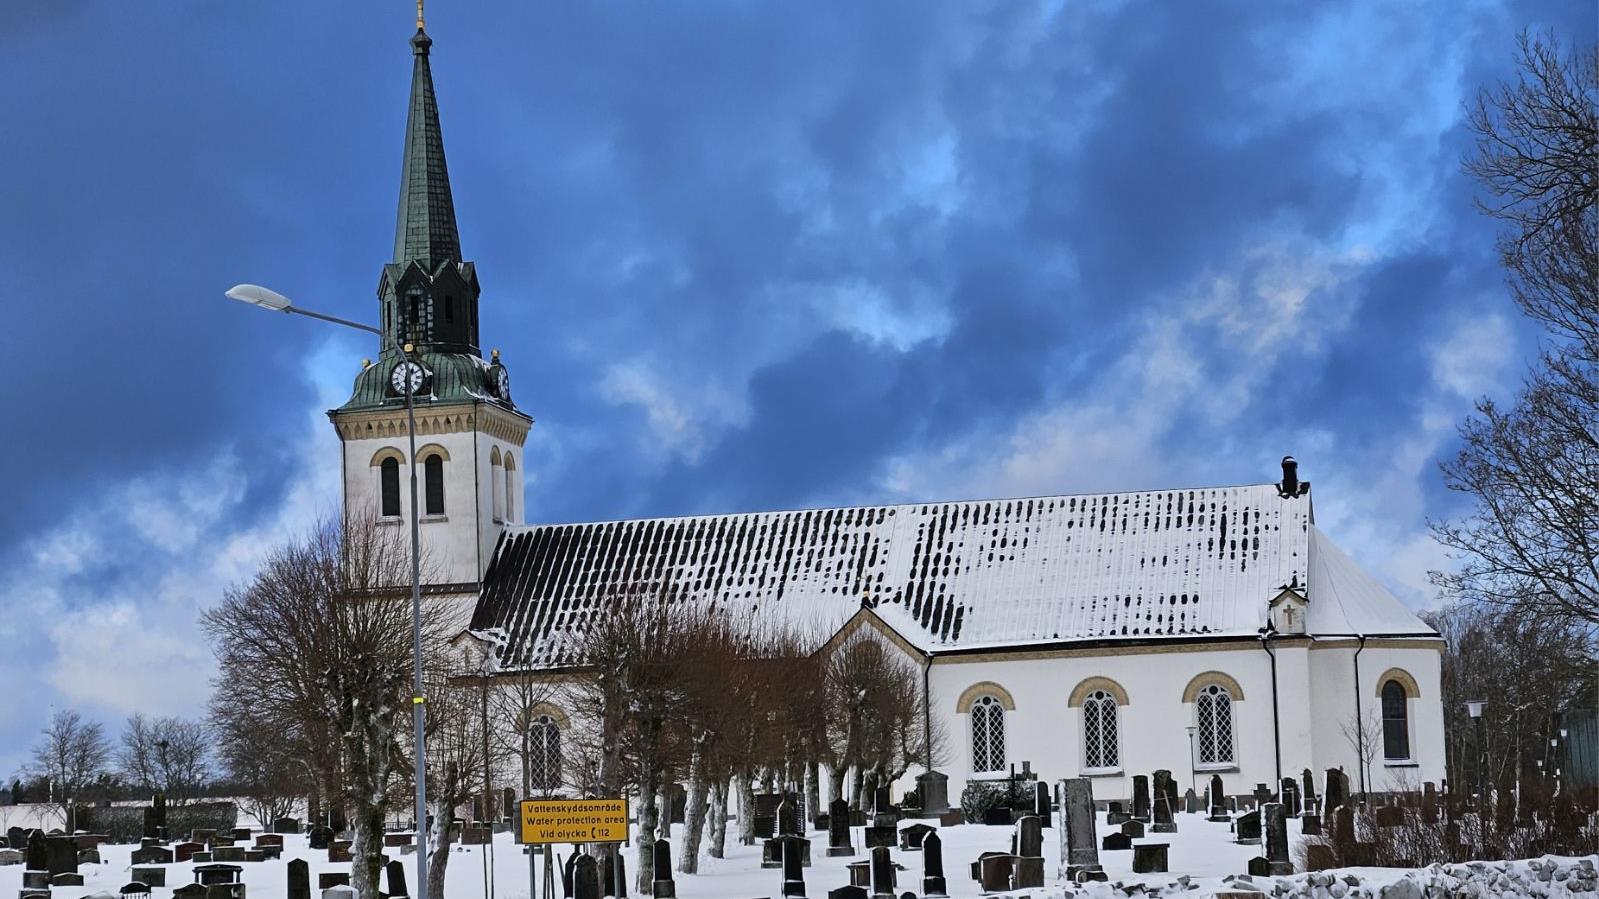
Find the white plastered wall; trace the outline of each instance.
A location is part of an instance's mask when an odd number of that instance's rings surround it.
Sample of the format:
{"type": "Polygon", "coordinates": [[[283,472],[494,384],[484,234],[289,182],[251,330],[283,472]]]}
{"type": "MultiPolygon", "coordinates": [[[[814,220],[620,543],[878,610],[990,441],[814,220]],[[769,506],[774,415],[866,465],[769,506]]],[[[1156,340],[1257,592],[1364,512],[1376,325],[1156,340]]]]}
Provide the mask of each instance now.
{"type": "MultiPolygon", "coordinates": [[[[1412,676],[1421,695],[1408,699],[1410,759],[1394,763],[1384,759],[1380,738],[1370,768],[1370,791],[1418,789],[1424,781],[1440,785],[1445,775],[1445,748],[1440,677],[1440,652],[1431,646],[1417,646],[1411,641],[1387,642],[1371,638],[1359,655],[1359,704],[1362,717],[1380,722],[1379,679],[1392,668],[1402,670],[1412,676]]],[[[1341,768],[1348,774],[1352,791],[1360,789],[1357,753],[1345,731],[1351,731],[1356,712],[1355,657],[1359,642],[1351,640],[1320,641],[1310,652],[1311,696],[1315,711],[1313,731],[1314,757],[1318,783],[1325,768],[1341,768]]]]}

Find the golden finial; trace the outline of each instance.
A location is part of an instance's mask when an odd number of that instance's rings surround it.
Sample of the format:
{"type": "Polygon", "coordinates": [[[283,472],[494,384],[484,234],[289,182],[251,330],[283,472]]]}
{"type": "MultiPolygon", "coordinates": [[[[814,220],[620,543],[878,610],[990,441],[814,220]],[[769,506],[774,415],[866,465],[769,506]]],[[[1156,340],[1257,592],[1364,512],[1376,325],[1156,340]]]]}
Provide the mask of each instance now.
{"type": "Polygon", "coordinates": [[[362,369],[363,371],[369,368],[372,364],[372,360],[370,358],[366,358],[362,360],[362,369]]]}
{"type": "Polygon", "coordinates": [[[491,357],[493,361],[498,361],[500,357],[500,351],[497,347],[492,350],[492,355],[491,357]]]}
{"type": "Polygon", "coordinates": [[[424,0],[417,0],[416,4],[417,10],[417,14],[416,25],[419,31],[425,29],[424,12],[424,0]]]}

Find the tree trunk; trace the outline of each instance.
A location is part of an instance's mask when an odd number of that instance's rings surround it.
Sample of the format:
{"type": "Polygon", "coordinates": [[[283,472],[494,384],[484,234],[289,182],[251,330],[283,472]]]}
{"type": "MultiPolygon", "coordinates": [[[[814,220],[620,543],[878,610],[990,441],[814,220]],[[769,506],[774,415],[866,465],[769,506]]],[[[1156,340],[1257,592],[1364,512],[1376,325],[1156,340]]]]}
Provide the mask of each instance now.
{"type": "Polygon", "coordinates": [[[829,774],[828,797],[829,805],[843,796],[844,792],[844,781],[847,768],[843,765],[828,765],[829,774]]]}
{"type": "Polygon", "coordinates": [[[639,824],[635,839],[637,882],[637,889],[640,895],[653,895],[653,847],[658,819],[658,804],[651,798],[655,795],[657,775],[651,766],[645,765],[645,782],[640,787],[639,824]]]}
{"type": "Polygon", "coordinates": [[[444,783],[439,785],[431,812],[433,821],[429,829],[428,877],[427,894],[431,899],[443,899],[446,870],[450,855],[453,830],[450,825],[454,817],[454,799],[461,790],[459,765],[452,761],[445,766],[444,783]]]}
{"type": "Polygon", "coordinates": [[[737,786],[739,806],[738,815],[739,842],[744,845],[755,845],[754,798],[754,774],[750,771],[746,771],[737,778],[737,786]]]}
{"type": "Polygon", "coordinates": [[[352,861],[350,885],[361,899],[379,899],[379,878],[382,867],[384,820],[383,809],[369,804],[368,807],[357,811],[352,822],[355,830],[351,848],[352,861]]]}
{"type": "Polygon", "coordinates": [[[812,761],[804,763],[804,810],[805,820],[802,824],[802,829],[807,830],[812,828],[816,819],[821,812],[819,797],[819,770],[816,762],[812,761]]]}
{"type": "Polygon", "coordinates": [[[727,815],[727,804],[729,793],[729,781],[719,780],[711,785],[710,798],[708,856],[715,858],[724,858],[727,815]]]}
{"type": "Polygon", "coordinates": [[[867,809],[863,804],[863,795],[869,799],[870,795],[869,772],[857,766],[852,779],[851,808],[859,810],[867,809]]]}
{"type": "Polygon", "coordinates": [[[675,782],[668,778],[660,785],[656,798],[658,819],[657,832],[658,838],[671,839],[671,814],[673,801],[675,782]]]}
{"type": "Polygon", "coordinates": [[[683,873],[698,874],[698,858],[706,816],[706,801],[709,790],[703,773],[700,753],[696,750],[691,756],[688,771],[685,823],[681,849],[679,853],[678,870],[683,873]]]}

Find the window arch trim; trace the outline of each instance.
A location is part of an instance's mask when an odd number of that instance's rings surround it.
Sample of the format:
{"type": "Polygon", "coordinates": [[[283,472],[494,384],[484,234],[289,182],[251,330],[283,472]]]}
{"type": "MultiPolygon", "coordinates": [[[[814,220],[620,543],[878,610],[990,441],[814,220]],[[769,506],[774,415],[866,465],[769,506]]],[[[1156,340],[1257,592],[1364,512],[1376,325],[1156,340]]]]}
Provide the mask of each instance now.
{"type": "Polygon", "coordinates": [[[437,443],[430,443],[420,447],[417,451],[417,458],[424,461],[431,455],[435,454],[441,457],[442,461],[448,462],[452,460],[449,453],[445,447],[437,443]]]}
{"type": "Polygon", "coordinates": [[[402,451],[394,447],[383,447],[376,451],[369,462],[369,466],[374,468],[379,466],[387,459],[391,458],[401,465],[406,465],[406,458],[402,451]]]}
{"type": "Polygon", "coordinates": [[[1111,696],[1121,708],[1130,705],[1125,689],[1118,683],[1108,678],[1096,676],[1083,679],[1070,694],[1067,707],[1072,708],[1081,707],[1088,696],[1097,691],[1102,690],[1111,696]]]}
{"type": "Polygon", "coordinates": [[[1213,684],[1217,685],[1228,691],[1232,702],[1239,702],[1244,701],[1245,697],[1244,691],[1236,680],[1227,674],[1217,671],[1207,671],[1195,676],[1184,689],[1183,698],[1183,703],[1194,703],[1202,689],[1213,684]]]}
{"type": "Polygon", "coordinates": [[[570,720],[568,716],[562,709],[555,705],[547,702],[541,702],[536,704],[529,709],[527,725],[542,716],[547,716],[554,720],[558,727],[564,731],[570,727],[570,720]]]}
{"type": "Polygon", "coordinates": [[[993,696],[1005,711],[1016,711],[1016,705],[1012,695],[1001,686],[991,681],[982,681],[969,686],[958,699],[956,709],[958,713],[965,714],[969,713],[973,704],[983,696],[993,696]]]}
{"type": "Polygon", "coordinates": [[[1397,668],[1390,668],[1381,675],[1376,681],[1375,696],[1380,699],[1385,685],[1391,681],[1397,682],[1404,690],[1407,699],[1417,699],[1421,697],[1419,686],[1415,679],[1405,670],[1397,668]]]}

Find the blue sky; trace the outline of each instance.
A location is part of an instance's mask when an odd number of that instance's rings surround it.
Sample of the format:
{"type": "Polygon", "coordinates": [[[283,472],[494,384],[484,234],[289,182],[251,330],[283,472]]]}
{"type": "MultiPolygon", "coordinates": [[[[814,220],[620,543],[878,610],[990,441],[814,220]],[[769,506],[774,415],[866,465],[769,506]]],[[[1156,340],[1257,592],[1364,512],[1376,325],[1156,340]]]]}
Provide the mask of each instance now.
{"type": "MultiPolygon", "coordinates": [[[[484,343],[501,348],[534,427],[527,452],[529,521],[1272,481],[1286,452],[1315,485],[1318,523],[1414,606],[1433,603],[1425,571],[1447,564],[1425,524],[1455,508],[1435,470],[1475,397],[1511,392],[1537,339],[1509,304],[1492,252],[1493,225],[1473,210],[1460,168],[1463,100],[1509,71],[1516,32],[1526,26],[1589,42],[1597,29],[1593,4],[1450,1],[1401,4],[1118,3],[433,3],[434,71],[465,254],[480,266],[484,343]]],[[[118,724],[130,712],[197,714],[209,692],[210,654],[193,625],[198,611],[251,572],[264,551],[337,507],[337,442],[322,412],[342,401],[370,345],[306,321],[264,316],[220,298],[237,281],[261,282],[329,313],[374,319],[378,270],[391,251],[409,70],[410,2],[23,2],[0,4],[0,43],[10,87],[0,95],[0,268],[8,273],[0,347],[11,375],[9,498],[0,511],[0,775],[14,772],[54,703],[118,724]]]]}

